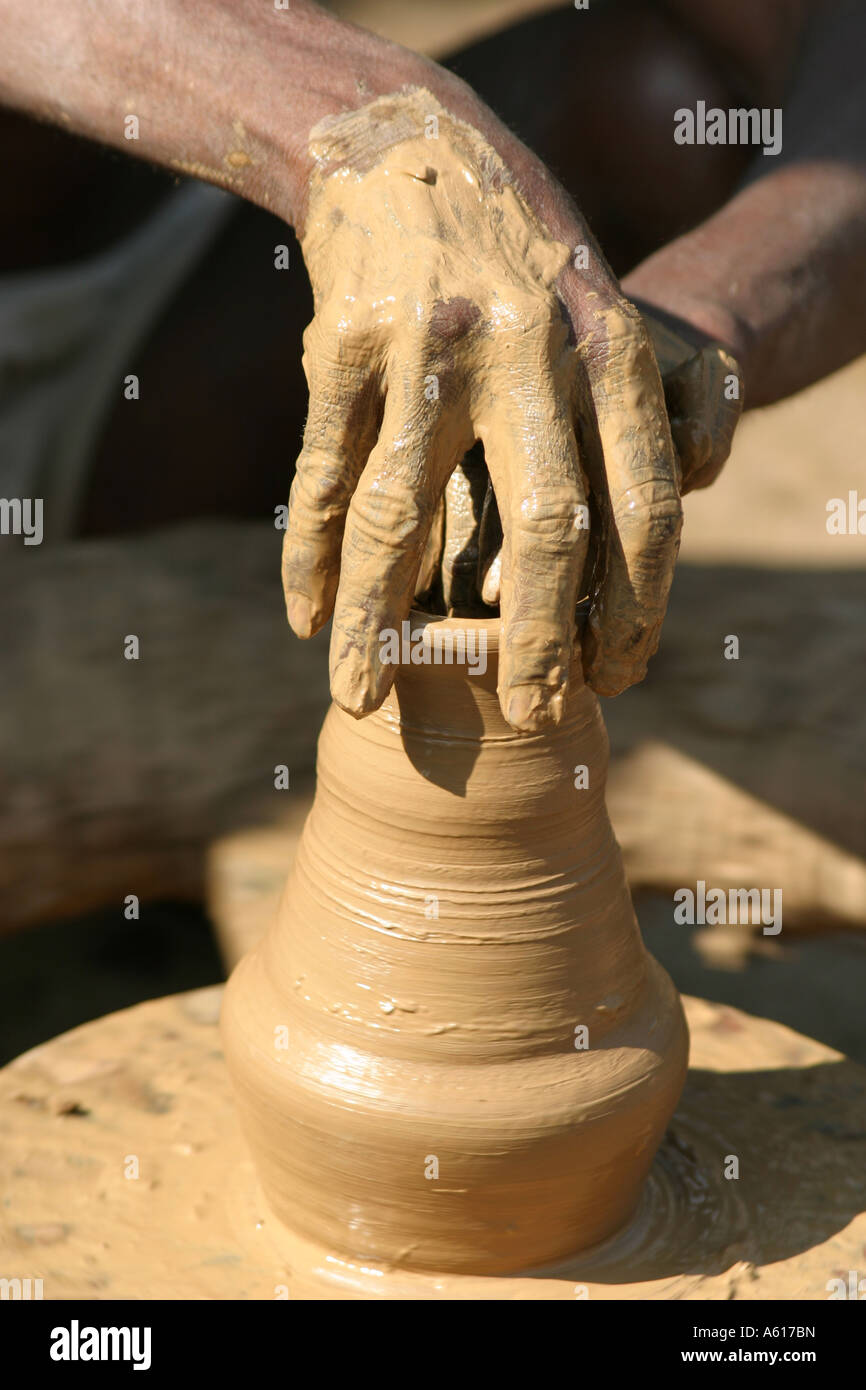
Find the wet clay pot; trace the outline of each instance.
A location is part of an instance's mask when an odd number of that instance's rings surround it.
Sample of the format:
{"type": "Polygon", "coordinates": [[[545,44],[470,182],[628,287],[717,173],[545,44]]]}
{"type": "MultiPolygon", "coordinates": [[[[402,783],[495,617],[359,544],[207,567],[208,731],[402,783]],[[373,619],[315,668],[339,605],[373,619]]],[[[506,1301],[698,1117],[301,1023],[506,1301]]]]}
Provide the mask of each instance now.
{"type": "Polygon", "coordinates": [[[684,1081],[689,1040],[679,998],[668,976],[644,949],[604,801],[608,741],[597,702],[574,667],[565,718],[557,729],[519,736],[503,720],[496,694],[498,621],[432,620],[413,615],[413,631],[424,630],[429,664],[402,664],[384,707],[361,722],[332,706],[319,739],[317,792],[276,922],[259,946],[240,963],[227,986],[222,1022],[226,1059],[266,1199],[281,1222],[334,1252],[407,1269],[504,1273],[544,1266],[602,1240],[627,1222],[684,1081]],[[468,634],[475,660],[460,660],[462,639],[468,634]]]}

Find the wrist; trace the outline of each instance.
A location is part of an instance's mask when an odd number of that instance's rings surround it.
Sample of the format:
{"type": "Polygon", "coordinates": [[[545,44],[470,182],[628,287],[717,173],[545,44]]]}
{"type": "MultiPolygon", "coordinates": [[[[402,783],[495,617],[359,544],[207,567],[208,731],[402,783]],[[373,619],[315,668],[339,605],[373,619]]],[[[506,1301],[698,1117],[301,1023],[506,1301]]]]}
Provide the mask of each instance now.
{"type": "Polygon", "coordinates": [[[744,382],[752,384],[752,365],[755,358],[756,336],[754,328],[729,299],[709,288],[697,294],[693,286],[701,281],[697,271],[682,273],[678,268],[672,272],[661,263],[664,255],[662,251],[622,279],[623,292],[643,311],[650,312],[697,349],[713,342],[721,345],[737,362],[744,382]]]}
{"type": "Polygon", "coordinates": [[[314,160],[310,150],[311,131],[327,117],[342,115],[370,104],[380,97],[411,88],[426,88],[453,110],[452,91],[464,85],[431,60],[329,16],[309,37],[305,68],[311,79],[301,99],[295,104],[295,117],[290,124],[278,115],[285,102],[285,81],[288,71],[298,71],[297,44],[277,63],[268,85],[256,98],[258,124],[262,130],[274,176],[263,201],[294,227],[299,236],[303,235],[314,160]]]}
{"type": "Polygon", "coordinates": [[[303,103],[303,116],[293,121],[291,129],[268,113],[280,108],[272,92],[282,93],[280,66],[284,73],[298,65],[297,42],[277,66],[278,72],[255,99],[262,109],[255,119],[258,129],[266,129],[273,167],[279,170],[277,185],[264,201],[303,234],[314,162],[309,149],[311,132],[326,117],[342,115],[373,103],[378,98],[419,89],[429,92],[447,112],[474,128],[488,141],[504,161],[519,188],[553,238],[570,244],[591,243],[598,263],[598,250],[572,201],[539,159],[501,122],[467,83],[434,61],[332,17],[320,17],[304,55],[315,80],[315,91],[303,103]]]}

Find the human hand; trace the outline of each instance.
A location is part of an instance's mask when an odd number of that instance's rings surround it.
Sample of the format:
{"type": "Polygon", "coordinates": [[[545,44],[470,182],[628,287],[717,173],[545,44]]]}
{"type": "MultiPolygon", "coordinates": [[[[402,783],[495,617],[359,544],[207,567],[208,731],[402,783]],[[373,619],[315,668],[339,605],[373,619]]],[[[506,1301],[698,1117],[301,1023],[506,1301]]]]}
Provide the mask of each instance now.
{"type": "Polygon", "coordinates": [[[482,445],[504,531],[498,587],[503,626],[498,687],[504,715],[516,729],[533,730],[560,719],[574,638],[574,614],[594,523],[599,591],[583,644],[587,677],[599,692],[612,695],[641,677],[658,640],[678,545],[681,516],[674,451],[655,357],[642,318],[622,295],[577,216],[569,230],[591,257],[590,274],[573,266],[573,247],[553,237],[522,195],[507,165],[477,129],[448,114],[428,91],[413,89],[323,123],[313,134],[317,159],[303,244],[315,296],[316,315],[304,339],[311,412],[292,490],[283,569],[289,619],[297,635],[310,636],[333,614],[331,688],[337,702],[358,717],[379,706],[395,675],[380,659],[381,633],[399,629],[411,606],[440,498],[452,473],[477,439],[482,445]]]}
{"type": "MultiPolygon", "coordinates": [[[[719,343],[684,324],[680,332],[673,328],[668,315],[663,318],[641,306],[642,315],[651,339],[661,375],[679,473],[681,494],[711,485],[727,460],[743,405],[740,367],[730,352],[719,343]]],[[[477,448],[458,466],[447,485],[431,531],[417,586],[419,596],[437,582],[448,615],[472,616],[500,604],[501,532],[494,493],[477,448]]],[[[592,577],[589,564],[584,573],[587,600],[592,601],[592,577]]],[[[604,496],[597,501],[599,510],[604,506],[604,496]]]]}

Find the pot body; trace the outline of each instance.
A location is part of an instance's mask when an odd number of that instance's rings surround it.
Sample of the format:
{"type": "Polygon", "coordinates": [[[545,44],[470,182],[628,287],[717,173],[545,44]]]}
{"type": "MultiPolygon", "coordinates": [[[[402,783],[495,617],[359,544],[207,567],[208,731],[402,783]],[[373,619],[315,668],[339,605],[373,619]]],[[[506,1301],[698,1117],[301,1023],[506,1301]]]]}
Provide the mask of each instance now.
{"type": "Polygon", "coordinates": [[[276,922],[258,947],[239,964],[227,987],[222,1026],[227,1061],[265,1195],[280,1221],[343,1255],[415,1269],[504,1273],[546,1265],[603,1239],[627,1221],[683,1085],[689,1042],[679,998],[669,978],[644,949],[604,801],[608,742],[596,700],[574,669],[565,717],[557,729],[519,736],[503,721],[496,694],[497,622],[426,622],[427,629],[486,632],[487,669],[473,676],[466,664],[403,665],[384,707],[360,722],[333,706],[319,740],[317,792],[276,922]]]}

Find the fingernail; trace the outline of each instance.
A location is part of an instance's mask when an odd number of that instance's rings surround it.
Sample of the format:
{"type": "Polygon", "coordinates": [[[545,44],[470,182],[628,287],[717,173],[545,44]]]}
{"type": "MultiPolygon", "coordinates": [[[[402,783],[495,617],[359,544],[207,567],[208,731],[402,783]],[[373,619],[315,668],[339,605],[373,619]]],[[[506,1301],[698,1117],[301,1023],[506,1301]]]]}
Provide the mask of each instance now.
{"type": "Polygon", "coordinates": [[[299,638],[306,639],[312,635],[313,627],[311,602],[306,596],[295,592],[291,592],[286,595],[286,608],[289,623],[293,631],[299,638]]]}

